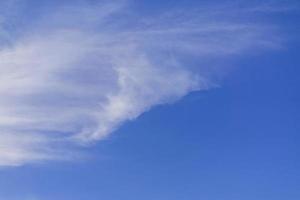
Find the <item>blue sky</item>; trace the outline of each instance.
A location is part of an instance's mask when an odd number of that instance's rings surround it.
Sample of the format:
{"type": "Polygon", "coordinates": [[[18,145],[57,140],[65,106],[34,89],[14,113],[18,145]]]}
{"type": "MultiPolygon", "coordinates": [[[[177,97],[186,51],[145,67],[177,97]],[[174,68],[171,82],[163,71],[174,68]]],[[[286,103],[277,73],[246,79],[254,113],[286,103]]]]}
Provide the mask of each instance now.
{"type": "Polygon", "coordinates": [[[255,1],[250,3],[246,1],[153,1],[62,1],[8,0],[0,3],[0,194],[0,200],[99,200],[139,199],[146,200],[199,200],[237,200],[296,200],[300,199],[299,118],[300,111],[299,76],[299,3],[295,1],[255,1]]]}

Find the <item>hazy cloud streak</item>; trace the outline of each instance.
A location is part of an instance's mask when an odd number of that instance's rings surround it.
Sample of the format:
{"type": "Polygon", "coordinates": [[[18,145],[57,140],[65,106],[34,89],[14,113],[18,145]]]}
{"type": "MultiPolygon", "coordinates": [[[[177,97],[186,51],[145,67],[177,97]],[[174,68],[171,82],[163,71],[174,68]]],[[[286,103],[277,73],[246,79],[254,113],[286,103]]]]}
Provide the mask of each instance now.
{"type": "Polygon", "coordinates": [[[228,9],[220,14],[207,11],[203,13],[194,12],[189,15],[169,12],[161,17],[143,17],[137,22],[125,1],[117,1],[110,3],[102,2],[98,4],[90,5],[82,3],[70,6],[66,5],[51,10],[35,20],[27,26],[20,26],[21,31],[7,30],[2,24],[11,22],[3,16],[0,25],[1,33],[10,33],[11,38],[1,37],[0,60],[0,165],[19,165],[31,162],[53,159],[63,159],[60,152],[65,152],[67,158],[72,157],[71,150],[77,144],[93,142],[106,137],[123,123],[134,119],[155,105],[173,102],[192,91],[207,89],[211,86],[209,78],[202,74],[200,69],[208,66],[188,66],[185,60],[191,58],[203,61],[210,58],[236,55],[256,49],[279,47],[280,41],[271,25],[266,25],[234,20],[228,9]]]}

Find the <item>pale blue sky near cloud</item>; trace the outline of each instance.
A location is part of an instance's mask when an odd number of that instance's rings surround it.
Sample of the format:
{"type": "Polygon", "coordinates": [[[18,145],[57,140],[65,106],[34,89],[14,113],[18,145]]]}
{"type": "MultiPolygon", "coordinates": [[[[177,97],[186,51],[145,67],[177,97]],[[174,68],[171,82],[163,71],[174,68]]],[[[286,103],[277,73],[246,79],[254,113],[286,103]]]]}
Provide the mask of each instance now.
{"type": "Polygon", "coordinates": [[[299,1],[200,1],[186,0],[174,1],[122,0],[116,1],[88,0],[68,1],[7,0],[0,2],[0,200],[80,200],[84,199],[125,200],[139,199],[146,200],[199,200],[237,199],[246,200],[298,200],[300,196],[299,121],[300,109],[299,46],[300,20],[299,1]]]}

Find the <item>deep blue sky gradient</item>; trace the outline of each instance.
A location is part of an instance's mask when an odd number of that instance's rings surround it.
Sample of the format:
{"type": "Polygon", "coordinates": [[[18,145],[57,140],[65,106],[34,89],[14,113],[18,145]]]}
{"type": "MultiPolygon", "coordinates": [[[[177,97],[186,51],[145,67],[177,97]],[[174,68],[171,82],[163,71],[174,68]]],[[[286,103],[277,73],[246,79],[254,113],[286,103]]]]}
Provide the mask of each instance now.
{"type": "MultiPolygon", "coordinates": [[[[249,55],[234,61],[233,67],[226,77],[220,80],[220,87],[205,91],[192,93],[180,101],[169,105],[159,106],[144,114],[136,120],[125,124],[110,137],[89,149],[90,159],[82,161],[67,163],[53,162],[35,165],[27,165],[23,167],[0,169],[0,200],[55,200],[192,200],[300,200],[300,95],[299,91],[300,83],[300,64],[299,53],[300,43],[297,37],[300,33],[299,24],[299,14],[294,13],[267,19],[283,23],[291,39],[282,49],[258,54],[249,55]]],[[[161,5],[159,1],[155,1],[149,8],[156,8],[161,5]]],[[[171,4],[169,0],[165,4],[171,4]]]]}

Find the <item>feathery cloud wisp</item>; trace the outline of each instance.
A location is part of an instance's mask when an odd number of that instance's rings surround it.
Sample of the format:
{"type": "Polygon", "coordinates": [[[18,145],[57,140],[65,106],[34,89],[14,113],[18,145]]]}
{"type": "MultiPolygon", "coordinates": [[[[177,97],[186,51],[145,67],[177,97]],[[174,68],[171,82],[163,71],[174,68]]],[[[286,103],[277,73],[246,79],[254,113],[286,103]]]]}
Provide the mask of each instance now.
{"type": "MultiPolygon", "coordinates": [[[[11,24],[4,15],[0,27],[1,36],[0,62],[0,166],[21,165],[26,163],[52,159],[63,159],[60,152],[69,152],[65,144],[87,143],[105,138],[123,123],[136,118],[153,106],[175,101],[192,91],[207,89],[210,85],[207,77],[203,76],[197,67],[187,65],[184,61],[189,57],[204,60],[208,58],[234,55],[260,48],[272,48],[280,43],[275,34],[270,35],[271,26],[234,20],[229,11],[218,13],[208,11],[204,13],[191,12],[189,15],[169,12],[161,17],[146,17],[137,22],[129,12],[124,1],[116,1],[112,3],[102,2],[96,5],[79,4],[70,6],[66,5],[47,11],[27,25],[20,25],[21,30],[9,30],[2,24],[11,24]]],[[[14,20],[18,21],[18,14],[14,20]]]]}

